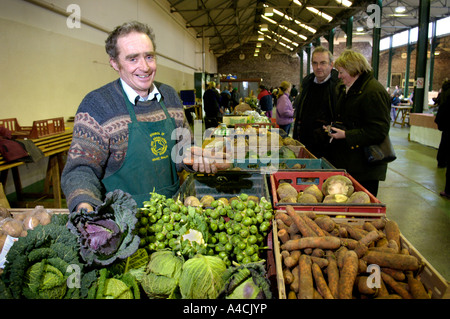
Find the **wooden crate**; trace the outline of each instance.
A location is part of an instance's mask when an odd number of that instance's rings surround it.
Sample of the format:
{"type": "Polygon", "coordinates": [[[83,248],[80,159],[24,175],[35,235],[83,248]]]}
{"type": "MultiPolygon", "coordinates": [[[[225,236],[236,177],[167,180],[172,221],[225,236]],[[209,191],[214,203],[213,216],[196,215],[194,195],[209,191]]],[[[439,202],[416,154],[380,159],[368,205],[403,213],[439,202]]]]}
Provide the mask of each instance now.
{"type": "MultiPolygon", "coordinates": [[[[420,278],[426,289],[430,289],[432,292],[432,299],[450,299],[449,283],[419,252],[403,235],[400,235],[402,247],[409,250],[410,254],[418,258],[423,265],[423,268],[420,274],[420,278]]],[[[367,221],[382,218],[386,218],[384,213],[345,213],[345,215],[341,212],[315,212],[317,216],[324,215],[329,215],[337,223],[348,223],[358,225],[362,225],[367,221]]],[[[273,246],[276,270],[276,280],[278,288],[278,299],[287,299],[287,297],[282,269],[283,269],[279,237],[278,239],[277,222],[272,223],[273,242],[273,246]]]]}

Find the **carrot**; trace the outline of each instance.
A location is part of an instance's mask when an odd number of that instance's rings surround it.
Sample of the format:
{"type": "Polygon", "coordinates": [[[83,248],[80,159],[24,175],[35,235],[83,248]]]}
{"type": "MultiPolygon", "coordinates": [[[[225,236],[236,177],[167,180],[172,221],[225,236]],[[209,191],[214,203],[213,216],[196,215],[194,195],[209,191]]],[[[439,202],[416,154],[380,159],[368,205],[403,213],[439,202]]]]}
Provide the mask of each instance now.
{"type": "Polygon", "coordinates": [[[387,241],[386,237],[384,237],[382,238],[377,241],[375,246],[378,247],[383,247],[388,245],[388,239],[387,241]]]}
{"type": "Polygon", "coordinates": [[[379,218],[381,219],[377,219],[369,222],[374,226],[374,227],[378,229],[382,229],[384,228],[386,223],[386,219],[384,218],[379,218]]]}
{"type": "Polygon", "coordinates": [[[290,226],[292,224],[292,220],[288,214],[282,211],[278,211],[275,215],[275,219],[280,220],[287,226],[290,226]]]}
{"type": "Polygon", "coordinates": [[[341,242],[339,238],[330,236],[325,237],[303,237],[298,239],[292,240],[292,239],[281,245],[281,248],[289,251],[307,248],[337,249],[341,246],[341,242]]]}
{"type": "Polygon", "coordinates": [[[384,282],[389,286],[399,295],[404,299],[413,299],[412,295],[400,284],[394,279],[389,275],[383,272],[381,272],[381,276],[384,282]]]}
{"type": "Polygon", "coordinates": [[[320,267],[315,263],[312,263],[312,272],[317,289],[324,299],[334,299],[334,298],[326,282],[320,267]]]}
{"type": "Polygon", "coordinates": [[[350,238],[341,238],[341,244],[351,250],[355,249],[357,247],[358,241],[354,239],[350,238]]]}
{"type": "Polygon", "coordinates": [[[286,298],[291,299],[297,299],[297,296],[295,291],[290,290],[288,294],[288,297],[286,298]]]}
{"type": "Polygon", "coordinates": [[[341,269],[342,269],[343,264],[343,260],[345,255],[348,250],[345,246],[341,246],[336,252],[336,258],[337,264],[340,270],[341,269]]]}
{"type": "Polygon", "coordinates": [[[374,299],[402,299],[402,297],[397,294],[386,294],[388,295],[379,296],[374,299]]]}
{"type": "Polygon", "coordinates": [[[367,276],[358,276],[356,280],[358,291],[362,294],[367,295],[374,296],[377,294],[378,290],[377,288],[372,288],[368,286],[367,281],[369,277],[367,276]]]}
{"type": "Polygon", "coordinates": [[[353,288],[356,278],[358,271],[358,257],[354,251],[348,250],[345,255],[343,262],[343,266],[340,273],[339,282],[339,299],[352,299],[352,294],[353,288]]]}
{"type": "Polygon", "coordinates": [[[290,238],[289,233],[285,230],[287,229],[282,229],[278,231],[278,236],[282,243],[286,243],[290,238]]]}
{"type": "Polygon", "coordinates": [[[283,270],[283,275],[284,281],[286,285],[290,285],[294,280],[294,276],[290,270],[291,269],[285,268],[283,270]]]}
{"type": "Polygon", "coordinates": [[[283,259],[283,260],[290,256],[290,252],[286,250],[282,250],[281,253],[280,253],[283,259]]]}
{"type": "Polygon", "coordinates": [[[399,281],[404,281],[406,278],[405,274],[403,271],[389,268],[382,267],[381,270],[382,271],[388,274],[396,280],[399,281]]]}
{"type": "Polygon", "coordinates": [[[347,230],[349,236],[354,239],[359,240],[365,235],[362,231],[356,228],[351,225],[347,224],[343,224],[342,226],[347,230]]]}
{"type": "Polygon", "coordinates": [[[326,236],[326,235],[325,231],[316,224],[312,219],[307,216],[303,214],[301,216],[307,225],[319,236],[326,236]]]}
{"type": "Polygon", "coordinates": [[[333,255],[328,255],[327,257],[328,265],[326,271],[327,269],[327,275],[328,285],[333,296],[337,299],[339,296],[338,290],[339,276],[339,272],[335,256],[333,255]]]}
{"type": "Polygon", "coordinates": [[[378,231],[376,230],[372,230],[359,240],[360,243],[366,246],[368,246],[373,242],[377,241],[380,237],[380,235],[378,231]]]}
{"type": "Polygon", "coordinates": [[[430,297],[427,292],[424,286],[420,280],[414,277],[412,271],[409,271],[405,273],[408,280],[409,289],[414,299],[430,299],[430,297]]]}
{"type": "Polygon", "coordinates": [[[312,251],[311,256],[317,257],[321,257],[320,258],[324,256],[325,252],[322,250],[324,249],[316,248],[312,251]]]}
{"type": "Polygon", "coordinates": [[[298,263],[299,258],[301,254],[302,253],[298,250],[293,250],[295,251],[292,251],[289,257],[285,258],[284,263],[286,267],[290,268],[295,267],[298,263]]]}
{"type": "Polygon", "coordinates": [[[344,238],[348,238],[348,232],[346,228],[341,226],[342,225],[338,226],[339,236],[339,237],[344,238]]]}
{"type": "Polygon", "coordinates": [[[384,231],[386,235],[387,240],[394,240],[397,244],[400,250],[401,247],[400,236],[400,231],[398,225],[395,221],[389,220],[387,220],[385,226],[384,231]]]}
{"type": "Polygon", "coordinates": [[[367,271],[367,263],[363,260],[360,258],[358,261],[358,272],[362,273],[367,271]]]}
{"type": "Polygon", "coordinates": [[[287,230],[291,237],[292,237],[296,234],[299,234],[299,230],[295,223],[292,223],[288,228],[287,230]]]}
{"type": "Polygon", "coordinates": [[[298,299],[313,299],[314,295],[314,288],[312,272],[312,263],[310,257],[307,255],[302,254],[299,259],[299,280],[298,299]]]}
{"type": "Polygon", "coordinates": [[[330,232],[335,229],[336,225],[336,224],[332,219],[331,217],[327,216],[320,216],[315,219],[314,220],[315,223],[322,229],[327,232],[330,232]]]}
{"type": "Polygon", "coordinates": [[[293,276],[293,280],[290,285],[290,289],[296,293],[298,293],[299,285],[299,267],[298,265],[292,269],[291,272],[293,276]]]}
{"type": "Polygon", "coordinates": [[[286,207],[286,211],[287,213],[295,224],[302,235],[306,237],[317,236],[317,235],[306,223],[302,217],[301,219],[301,215],[298,214],[291,205],[287,205],[286,207]]]}
{"type": "Polygon", "coordinates": [[[382,278],[380,278],[380,287],[378,291],[377,298],[381,298],[387,296],[389,296],[389,293],[384,282],[382,278]]]}
{"type": "Polygon", "coordinates": [[[375,251],[384,252],[395,253],[396,255],[397,251],[395,249],[385,246],[380,247],[376,246],[374,247],[370,247],[369,250],[371,251],[375,251]]]}
{"type": "Polygon", "coordinates": [[[357,245],[353,251],[357,254],[358,258],[360,258],[368,251],[368,247],[365,245],[358,242],[357,245]]]}
{"type": "Polygon", "coordinates": [[[362,259],[366,261],[369,264],[376,264],[382,267],[391,268],[401,270],[417,270],[419,267],[419,261],[416,257],[409,255],[405,255],[396,253],[384,252],[369,250],[366,254],[362,259]]]}
{"type": "Polygon", "coordinates": [[[314,289],[313,299],[324,299],[321,294],[316,290],[318,289],[314,289]]]}
{"type": "Polygon", "coordinates": [[[327,267],[328,263],[328,260],[326,258],[322,258],[313,256],[309,257],[311,258],[312,262],[316,263],[320,268],[324,268],[327,267]]]}
{"type": "Polygon", "coordinates": [[[286,229],[287,231],[288,227],[281,219],[276,219],[277,228],[278,230],[285,229],[286,229]]]}

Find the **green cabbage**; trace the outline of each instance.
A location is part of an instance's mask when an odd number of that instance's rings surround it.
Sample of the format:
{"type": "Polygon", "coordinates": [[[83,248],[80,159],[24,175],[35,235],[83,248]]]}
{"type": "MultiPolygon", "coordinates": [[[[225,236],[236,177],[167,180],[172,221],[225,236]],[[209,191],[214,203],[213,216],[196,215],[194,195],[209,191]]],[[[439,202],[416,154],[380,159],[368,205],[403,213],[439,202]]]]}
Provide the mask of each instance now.
{"type": "Polygon", "coordinates": [[[178,257],[171,251],[163,250],[152,253],[147,267],[146,272],[141,281],[141,285],[148,297],[154,299],[159,299],[166,298],[171,299],[176,298],[179,278],[180,278],[184,261],[182,257],[178,257]]]}
{"type": "Polygon", "coordinates": [[[223,288],[225,282],[223,276],[227,268],[225,262],[220,258],[216,256],[206,256],[198,254],[184,263],[179,283],[180,292],[183,299],[216,299],[219,293],[223,288]]]}

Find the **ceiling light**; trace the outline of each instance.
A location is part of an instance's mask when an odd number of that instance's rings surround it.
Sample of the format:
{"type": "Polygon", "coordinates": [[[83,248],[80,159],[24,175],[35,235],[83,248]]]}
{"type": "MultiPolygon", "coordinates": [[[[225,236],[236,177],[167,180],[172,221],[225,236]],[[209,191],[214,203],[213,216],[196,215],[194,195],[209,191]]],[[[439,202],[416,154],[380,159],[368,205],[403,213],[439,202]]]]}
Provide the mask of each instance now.
{"type": "Polygon", "coordinates": [[[258,41],[264,41],[264,36],[260,36],[262,35],[258,36],[258,41]]]}
{"type": "Polygon", "coordinates": [[[321,17],[325,19],[330,22],[334,18],[325,13],[313,7],[306,7],[308,10],[321,17]]]}
{"type": "Polygon", "coordinates": [[[295,0],[292,2],[298,5],[298,6],[302,6],[302,3],[300,1],[296,0],[295,0]]]}
{"type": "Polygon", "coordinates": [[[267,7],[264,9],[264,16],[273,16],[273,8],[267,7]]]}
{"type": "Polygon", "coordinates": [[[261,48],[262,46],[262,45],[259,41],[257,44],[256,42],[256,47],[261,48]]]}
{"type": "Polygon", "coordinates": [[[259,53],[260,51],[259,47],[258,49],[257,47],[255,50],[256,53],[259,53]]]}
{"type": "Polygon", "coordinates": [[[256,58],[259,54],[255,52],[254,55],[256,58]]]}
{"type": "Polygon", "coordinates": [[[407,9],[403,6],[399,6],[397,7],[393,10],[397,13],[404,13],[406,10],[407,9]]]}
{"type": "Polygon", "coordinates": [[[347,0],[334,0],[338,3],[341,4],[346,7],[350,7],[352,4],[353,3],[347,0]]]}
{"type": "Polygon", "coordinates": [[[268,31],[268,25],[266,24],[261,24],[260,26],[260,30],[263,31],[268,31]]]}
{"type": "Polygon", "coordinates": [[[261,15],[261,17],[273,24],[277,24],[278,23],[274,20],[267,17],[268,16],[261,15]]]}
{"type": "Polygon", "coordinates": [[[360,26],[361,27],[357,27],[356,30],[358,32],[363,32],[364,30],[364,28],[360,26]]]}

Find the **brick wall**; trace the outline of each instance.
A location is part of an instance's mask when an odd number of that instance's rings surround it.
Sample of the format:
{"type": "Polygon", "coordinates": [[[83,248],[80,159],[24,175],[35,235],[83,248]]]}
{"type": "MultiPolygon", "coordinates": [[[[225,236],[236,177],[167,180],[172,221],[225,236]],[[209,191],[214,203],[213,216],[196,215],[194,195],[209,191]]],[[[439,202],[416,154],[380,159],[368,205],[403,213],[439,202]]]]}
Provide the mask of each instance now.
{"type": "MultiPolygon", "coordinates": [[[[270,59],[266,59],[265,54],[271,49],[264,44],[258,57],[253,57],[254,45],[243,48],[246,56],[245,60],[240,60],[239,56],[241,49],[232,51],[218,58],[218,72],[221,74],[231,74],[236,75],[239,79],[258,78],[262,78],[262,82],[268,87],[278,87],[282,81],[287,80],[299,87],[300,81],[300,59],[296,54],[290,55],[272,51],[270,59]]],[[[438,91],[444,79],[450,77],[449,67],[450,57],[450,49],[445,50],[441,47],[450,48],[450,36],[439,39],[440,44],[437,49],[441,55],[435,56],[432,89],[438,91]]],[[[391,66],[391,74],[401,74],[401,80],[404,79],[406,67],[406,46],[395,48],[391,66]]],[[[380,53],[379,66],[379,80],[385,87],[387,84],[389,50],[385,50],[380,53]]],[[[362,53],[368,60],[371,64],[372,47],[369,42],[354,42],[351,48],[362,53]]],[[[411,53],[409,74],[411,79],[415,79],[416,51],[414,45],[411,53]]],[[[346,49],[346,44],[342,42],[334,45],[334,60],[346,49]]],[[[306,56],[305,55],[303,67],[304,72],[303,76],[306,76],[307,66],[306,56]]],[[[326,42],[321,45],[328,47],[326,42]]]]}

